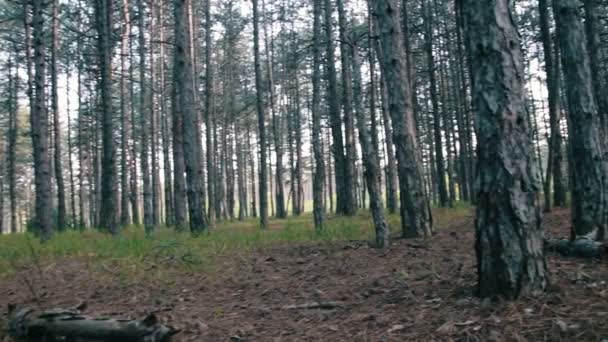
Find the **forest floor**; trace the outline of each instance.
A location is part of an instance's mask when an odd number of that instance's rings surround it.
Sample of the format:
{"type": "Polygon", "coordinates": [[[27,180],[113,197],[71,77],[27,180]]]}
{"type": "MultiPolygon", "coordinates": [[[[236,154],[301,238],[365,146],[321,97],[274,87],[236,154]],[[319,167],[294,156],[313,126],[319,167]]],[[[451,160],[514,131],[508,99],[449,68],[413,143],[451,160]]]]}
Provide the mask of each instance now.
{"type": "MultiPolygon", "coordinates": [[[[232,251],[224,257],[214,259],[214,267],[202,271],[172,264],[173,258],[157,258],[145,272],[135,272],[136,276],[130,276],[109,262],[100,268],[85,256],[73,256],[21,265],[13,272],[0,279],[0,305],[5,308],[10,303],[43,308],[73,308],[82,302],[87,304],[86,313],[93,316],[117,316],[140,318],[153,311],[165,322],[181,330],[175,341],[535,341],[608,341],[608,262],[550,255],[547,259],[552,285],[546,293],[514,302],[494,302],[475,298],[473,292],[476,280],[473,219],[473,211],[465,210],[456,215],[436,214],[437,235],[429,240],[394,240],[387,251],[370,248],[365,241],[298,242],[282,243],[242,252],[232,251]],[[324,308],[306,309],[302,305],[320,303],[324,308]]],[[[568,236],[569,210],[556,210],[543,219],[548,235],[554,237],[568,236]]]]}

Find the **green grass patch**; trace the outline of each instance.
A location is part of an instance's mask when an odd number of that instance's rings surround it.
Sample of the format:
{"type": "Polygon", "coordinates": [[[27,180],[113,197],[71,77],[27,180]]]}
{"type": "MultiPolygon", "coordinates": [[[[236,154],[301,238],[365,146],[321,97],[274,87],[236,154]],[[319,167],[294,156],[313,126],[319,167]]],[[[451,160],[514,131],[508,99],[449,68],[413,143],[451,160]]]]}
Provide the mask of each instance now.
{"type": "MultiPolygon", "coordinates": [[[[42,243],[31,234],[0,235],[0,276],[8,276],[21,266],[46,265],[67,258],[75,258],[83,260],[94,267],[111,267],[115,270],[122,270],[129,274],[155,269],[159,272],[169,269],[179,269],[192,270],[211,269],[216,265],[212,261],[221,256],[224,258],[237,257],[242,253],[275,245],[296,244],[310,242],[332,242],[354,240],[373,240],[374,231],[370,213],[362,210],[356,217],[328,216],[325,230],[321,232],[315,231],[311,214],[307,213],[299,217],[293,217],[283,220],[270,220],[268,229],[260,230],[258,219],[248,219],[244,221],[226,221],[217,223],[215,228],[208,233],[198,237],[193,237],[187,232],[179,232],[167,227],[161,227],[148,238],[140,227],[130,227],[123,230],[119,236],[113,236],[93,230],[81,231],[70,230],[58,233],[48,242],[42,243]]],[[[471,209],[468,205],[459,205],[452,209],[434,209],[435,222],[449,222],[450,218],[469,214],[471,209]]],[[[398,236],[401,230],[398,214],[388,216],[393,235],[398,236]]]]}

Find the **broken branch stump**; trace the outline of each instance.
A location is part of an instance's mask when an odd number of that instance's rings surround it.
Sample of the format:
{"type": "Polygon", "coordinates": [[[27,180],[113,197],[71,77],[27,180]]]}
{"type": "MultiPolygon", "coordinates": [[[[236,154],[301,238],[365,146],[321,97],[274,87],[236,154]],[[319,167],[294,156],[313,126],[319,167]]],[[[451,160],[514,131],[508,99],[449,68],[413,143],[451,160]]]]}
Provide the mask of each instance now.
{"type": "Polygon", "coordinates": [[[159,323],[155,315],[151,314],[141,321],[135,320],[124,320],[105,318],[93,318],[82,315],[76,311],[57,309],[37,313],[32,309],[17,309],[12,313],[9,325],[9,335],[18,341],[55,341],[110,342],[170,342],[172,336],[178,332],[174,329],[159,323]]]}

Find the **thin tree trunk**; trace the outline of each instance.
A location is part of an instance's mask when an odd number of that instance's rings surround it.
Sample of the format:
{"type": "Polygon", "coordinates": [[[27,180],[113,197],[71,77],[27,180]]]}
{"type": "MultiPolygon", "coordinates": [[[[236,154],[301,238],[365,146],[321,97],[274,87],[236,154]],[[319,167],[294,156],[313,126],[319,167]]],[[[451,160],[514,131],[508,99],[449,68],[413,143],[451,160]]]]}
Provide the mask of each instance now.
{"type": "Polygon", "coordinates": [[[478,200],[476,227],[476,251],[478,263],[478,292],[481,297],[503,296],[510,299],[546,288],[548,279],[543,251],[543,237],[538,199],[538,181],[524,105],[523,59],[519,44],[519,37],[509,12],[508,0],[465,0],[463,7],[466,32],[472,57],[475,61],[473,73],[474,86],[473,97],[476,110],[478,146],[478,200]]]}
{"type": "MultiPolygon", "coordinates": [[[[359,139],[361,146],[362,158],[364,166],[364,171],[365,181],[370,197],[370,206],[375,228],[376,238],[376,246],[383,248],[388,247],[389,243],[389,226],[384,213],[384,205],[382,200],[381,181],[381,169],[379,163],[378,150],[374,148],[372,141],[372,136],[377,134],[374,124],[372,131],[368,127],[368,119],[365,114],[362,103],[361,78],[359,54],[356,44],[353,42],[352,49],[353,85],[353,93],[355,101],[355,112],[357,119],[357,126],[359,133],[359,139]]],[[[370,115],[375,116],[374,104],[372,103],[370,115]]],[[[343,67],[348,67],[351,65],[347,65],[343,67]]]]}
{"type": "Polygon", "coordinates": [[[137,0],[139,16],[139,69],[140,77],[139,81],[140,85],[140,107],[139,109],[141,121],[141,141],[140,143],[141,155],[140,159],[143,182],[143,220],[146,233],[150,234],[154,228],[153,215],[152,188],[150,171],[149,138],[149,118],[152,104],[147,105],[150,98],[148,95],[149,87],[146,80],[146,74],[145,27],[145,10],[143,0],[137,0]]]}
{"type": "Polygon", "coordinates": [[[44,5],[42,0],[32,0],[33,46],[34,51],[33,106],[31,109],[31,133],[32,139],[34,160],[35,192],[35,210],[34,225],[40,233],[40,235],[43,241],[50,239],[53,233],[52,212],[51,184],[50,161],[48,141],[48,130],[49,120],[46,105],[45,77],[46,69],[44,38],[44,5]]]}
{"type": "Polygon", "coordinates": [[[430,95],[432,107],[433,131],[434,136],[435,162],[433,166],[436,170],[436,177],[439,200],[439,205],[445,208],[448,204],[448,194],[445,176],[445,164],[443,150],[441,119],[437,90],[437,82],[435,74],[435,63],[433,47],[433,14],[430,5],[423,5],[425,16],[425,50],[427,59],[430,84],[430,95]]]}
{"type": "Polygon", "coordinates": [[[266,136],[265,117],[263,105],[263,89],[260,59],[259,34],[259,25],[258,0],[252,0],[253,4],[254,47],[254,53],[256,97],[256,106],[258,121],[258,132],[260,164],[259,168],[260,172],[259,179],[259,205],[260,223],[262,230],[268,227],[268,210],[267,185],[268,181],[267,174],[267,147],[266,136]]]}
{"type": "Polygon", "coordinates": [[[323,189],[325,181],[325,169],[324,154],[321,135],[322,135],[320,101],[320,76],[321,52],[320,48],[321,40],[321,0],[313,0],[313,64],[312,85],[313,89],[312,100],[312,145],[314,158],[313,187],[313,213],[315,229],[318,233],[324,229],[325,213],[324,198],[323,189]]]}
{"type": "Polygon", "coordinates": [[[213,111],[212,107],[213,101],[213,67],[211,59],[211,33],[211,27],[210,0],[205,0],[204,4],[205,20],[205,116],[207,155],[206,161],[207,163],[207,176],[208,214],[209,226],[213,229],[215,217],[215,189],[216,179],[214,161],[214,152],[212,122],[213,124],[212,115],[213,111]]]}
{"type": "MultiPolygon", "coordinates": [[[[9,189],[10,211],[10,233],[17,233],[17,211],[16,166],[16,157],[17,139],[19,132],[19,122],[18,118],[19,108],[18,104],[19,78],[18,72],[19,68],[18,59],[12,55],[9,55],[8,70],[9,93],[8,108],[9,114],[8,137],[7,166],[8,183],[9,189]],[[15,72],[13,75],[13,67],[15,67],[15,72]]],[[[17,53],[16,47],[14,53],[17,53]]]]}
{"type": "Polygon", "coordinates": [[[128,56],[130,27],[129,4],[129,0],[122,0],[122,13],[123,29],[121,37],[121,71],[120,85],[121,93],[120,103],[121,109],[121,211],[120,222],[122,226],[128,226],[131,222],[129,208],[129,182],[128,139],[129,135],[128,120],[129,115],[128,110],[127,95],[127,80],[129,76],[127,72],[127,60],[128,56]]]}
{"type": "Polygon", "coordinates": [[[57,57],[59,45],[59,0],[53,0],[52,5],[52,29],[50,65],[51,77],[51,97],[53,117],[54,147],[54,160],[55,174],[57,189],[57,228],[61,230],[65,229],[67,225],[67,221],[65,191],[62,162],[62,147],[61,130],[59,116],[58,91],[58,76],[57,57]]]}

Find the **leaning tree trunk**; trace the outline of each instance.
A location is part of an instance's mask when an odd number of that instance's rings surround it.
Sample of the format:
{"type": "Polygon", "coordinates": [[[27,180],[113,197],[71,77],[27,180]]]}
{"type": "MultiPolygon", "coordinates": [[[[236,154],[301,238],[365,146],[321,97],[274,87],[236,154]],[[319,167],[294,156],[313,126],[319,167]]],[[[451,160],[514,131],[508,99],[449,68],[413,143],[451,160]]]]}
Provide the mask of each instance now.
{"type": "Polygon", "coordinates": [[[524,105],[523,59],[519,43],[519,37],[510,13],[508,0],[465,0],[463,5],[465,28],[471,54],[475,62],[473,72],[473,98],[476,114],[478,145],[478,202],[476,222],[476,251],[478,263],[478,290],[481,297],[503,296],[510,299],[547,287],[548,280],[543,251],[543,237],[539,204],[537,172],[524,105]]]}
{"type": "Polygon", "coordinates": [[[422,164],[417,137],[411,93],[399,17],[398,5],[395,0],[378,0],[374,2],[378,29],[380,38],[381,51],[380,58],[383,69],[388,91],[388,106],[392,118],[393,130],[393,139],[396,146],[396,155],[398,162],[398,169],[401,203],[400,210],[403,235],[409,237],[423,236],[428,238],[432,233],[432,217],[424,183],[422,164]]]}
{"type": "Polygon", "coordinates": [[[569,143],[573,160],[572,194],[573,204],[572,215],[574,230],[577,237],[583,237],[594,240],[601,240],[606,237],[607,221],[606,213],[607,209],[606,177],[608,173],[603,148],[601,128],[592,85],[592,77],[585,39],[585,34],[579,11],[577,0],[553,0],[557,32],[565,81],[568,106],[570,139],[569,143]]]}
{"type": "Polygon", "coordinates": [[[48,141],[48,114],[46,106],[45,75],[46,65],[44,39],[44,27],[43,0],[32,0],[33,45],[34,53],[33,106],[31,109],[31,133],[32,139],[34,160],[35,204],[35,210],[34,225],[44,241],[51,238],[53,232],[52,211],[50,160],[48,141]]]}
{"type": "MultiPolygon", "coordinates": [[[[389,226],[384,213],[384,205],[382,200],[381,181],[381,169],[379,163],[378,151],[374,147],[372,140],[372,135],[379,134],[375,130],[375,125],[371,131],[367,124],[368,119],[362,104],[361,80],[359,52],[355,43],[353,43],[352,50],[353,82],[354,84],[353,91],[355,102],[355,111],[357,122],[357,126],[359,133],[359,139],[361,146],[362,158],[364,165],[364,171],[365,181],[370,197],[370,206],[376,234],[376,246],[383,248],[388,247],[389,243],[389,226]]],[[[371,105],[371,116],[375,115],[375,109],[371,105]]]]}

